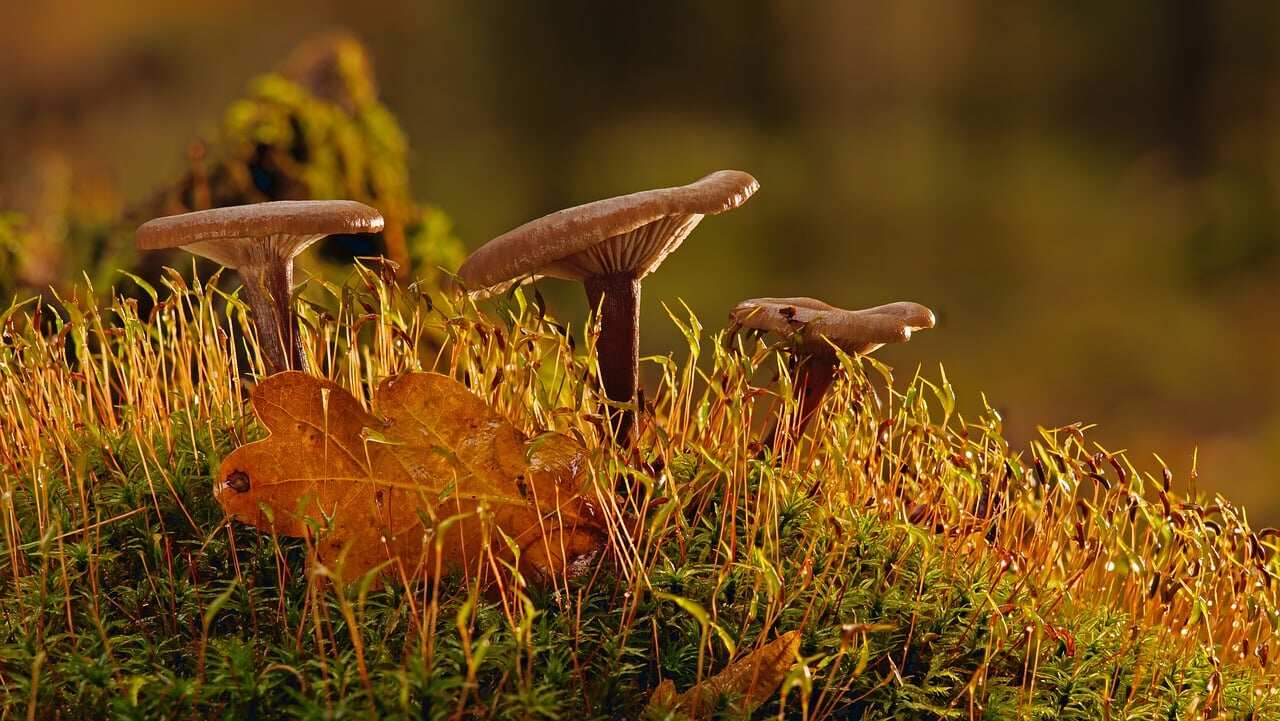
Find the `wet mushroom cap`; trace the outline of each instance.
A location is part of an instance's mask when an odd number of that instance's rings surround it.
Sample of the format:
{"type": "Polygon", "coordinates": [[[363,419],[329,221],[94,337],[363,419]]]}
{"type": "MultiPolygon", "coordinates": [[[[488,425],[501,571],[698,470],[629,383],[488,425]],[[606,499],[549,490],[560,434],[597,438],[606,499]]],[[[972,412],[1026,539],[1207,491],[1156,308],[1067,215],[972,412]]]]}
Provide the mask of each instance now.
{"type": "Polygon", "coordinates": [[[358,202],[346,200],[309,200],[305,201],[277,201],[204,210],[153,219],[139,227],[136,234],[136,246],[142,250],[159,250],[179,247],[233,268],[239,267],[248,248],[239,248],[252,240],[274,237],[275,255],[289,259],[317,240],[331,234],[370,233],[381,231],[385,222],[376,209],[358,202]]]}
{"type": "Polygon", "coordinates": [[[741,206],[760,187],[754,177],[744,172],[724,169],[684,186],[644,191],[598,201],[554,212],[502,234],[471,254],[459,270],[459,277],[472,291],[480,291],[521,279],[548,276],[580,281],[593,276],[623,273],[643,277],[657,268],[668,254],[672,253],[705,215],[717,214],[741,206]]]}
{"type": "Polygon", "coordinates": [[[731,322],[741,327],[764,332],[773,332],[787,339],[802,332],[806,344],[823,343],[825,338],[847,352],[868,353],[887,343],[907,342],[913,331],[935,327],[935,316],[927,307],[913,302],[897,302],[861,310],[844,310],[812,298],[797,297],[793,298],[758,298],[740,302],[730,314],[731,322]]]}

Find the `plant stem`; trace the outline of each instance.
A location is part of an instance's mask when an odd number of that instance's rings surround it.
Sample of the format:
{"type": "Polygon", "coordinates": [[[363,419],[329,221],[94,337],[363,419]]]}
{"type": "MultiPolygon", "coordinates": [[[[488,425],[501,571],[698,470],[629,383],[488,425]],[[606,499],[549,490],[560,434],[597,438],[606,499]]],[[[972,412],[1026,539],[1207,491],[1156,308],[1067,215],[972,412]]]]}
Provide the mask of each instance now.
{"type": "Polygon", "coordinates": [[[246,298],[253,312],[254,320],[268,375],[290,369],[301,369],[301,349],[296,319],[293,315],[290,302],[291,298],[293,269],[292,262],[278,260],[257,268],[243,268],[239,271],[243,279],[246,298]]]}
{"type": "MultiPolygon", "coordinates": [[[[600,332],[596,348],[602,383],[607,397],[612,401],[629,404],[635,400],[638,378],[638,359],[640,280],[629,274],[614,274],[588,278],[584,283],[589,303],[593,311],[598,313],[600,332]]],[[[616,439],[624,445],[628,443],[634,414],[631,408],[623,409],[610,409],[609,416],[616,439]]]]}

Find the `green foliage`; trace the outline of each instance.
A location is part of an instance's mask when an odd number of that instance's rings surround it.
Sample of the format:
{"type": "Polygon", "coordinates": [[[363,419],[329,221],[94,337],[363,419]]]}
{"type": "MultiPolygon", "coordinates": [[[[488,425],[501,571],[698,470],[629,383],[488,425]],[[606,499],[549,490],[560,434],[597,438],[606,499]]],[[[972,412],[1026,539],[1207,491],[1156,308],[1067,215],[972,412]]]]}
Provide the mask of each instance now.
{"type": "MultiPolygon", "coordinates": [[[[412,199],[408,165],[408,143],[393,114],[379,102],[365,49],[351,38],[339,35],[320,39],[300,49],[279,72],[261,76],[250,83],[247,95],[229,106],[220,129],[222,166],[192,174],[191,197],[206,196],[212,206],[281,198],[341,198],[365,201],[383,212],[387,223],[378,253],[383,253],[432,286],[439,285],[438,268],[458,266],[463,252],[446,216],[436,208],[416,204],[412,199]]],[[[345,263],[352,253],[331,249],[331,254],[345,263]]],[[[332,276],[337,268],[331,267],[323,274],[332,276]]]]}
{"type": "Polygon", "coordinates": [[[69,197],[57,205],[60,214],[32,228],[11,214],[0,216],[0,295],[8,297],[21,286],[42,293],[47,285],[63,288],[87,275],[94,287],[109,288],[117,268],[125,268],[154,282],[164,266],[186,267],[190,261],[179,251],[138,255],[132,250],[135,226],[154,217],[216,207],[284,199],[355,199],[379,208],[386,220],[385,231],[374,236],[328,238],[298,263],[311,275],[337,280],[347,273],[352,257],[385,255],[399,265],[400,278],[415,277],[427,287],[440,287],[442,268],[457,268],[464,250],[443,210],[415,201],[409,173],[409,145],[395,117],[378,99],[373,75],[364,47],[348,36],[325,36],[303,47],[278,70],[252,79],[243,96],[229,104],[211,142],[195,141],[188,151],[188,168],[179,178],[121,216],[105,213],[92,198],[69,197]],[[27,268],[19,268],[18,258],[25,259],[27,268]]]}

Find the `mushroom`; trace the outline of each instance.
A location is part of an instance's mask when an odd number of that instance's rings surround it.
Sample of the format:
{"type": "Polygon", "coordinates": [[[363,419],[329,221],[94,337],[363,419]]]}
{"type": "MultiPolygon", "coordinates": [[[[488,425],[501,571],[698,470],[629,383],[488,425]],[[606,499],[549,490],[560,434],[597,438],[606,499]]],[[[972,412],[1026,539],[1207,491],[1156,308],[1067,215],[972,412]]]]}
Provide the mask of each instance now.
{"type": "Polygon", "coordinates": [[[136,245],[141,251],[180,248],[236,270],[241,276],[247,300],[252,311],[268,374],[301,366],[301,348],[297,325],[290,306],[294,257],[318,240],[330,234],[380,232],[383,227],[383,218],[377,210],[361,203],[345,200],[314,200],[310,201],[278,201],[211,209],[153,219],[139,227],[136,233],[136,245]]]}
{"type": "Polygon", "coordinates": [[[887,343],[907,342],[914,331],[935,327],[935,317],[931,310],[914,302],[897,302],[861,310],[844,310],[811,298],[758,298],[741,302],[731,311],[732,330],[742,328],[775,333],[792,342],[794,379],[800,405],[796,435],[800,435],[819,407],[834,378],[838,365],[837,348],[849,354],[867,355],[887,343]]]}
{"type": "MultiPolygon", "coordinates": [[[[677,248],[705,215],[721,213],[742,205],[760,186],[749,173],[724,169],[684,186],[643,191],[564,209],[532,221],[495,238],[471,254],[457,272],[465,287],[480,294],[502,289],[512,284],[547,276],[583,282],[592,311],[598,313],[600,332],[596,349],[602,384],[609,400],[629,405],[635,397],[638,375],[639,305],[642,279],[658,268],[665,258],[677,248]]],[[[630,409],[610,413],[615,436],[626,443],[632,420],[630,409]]]]}

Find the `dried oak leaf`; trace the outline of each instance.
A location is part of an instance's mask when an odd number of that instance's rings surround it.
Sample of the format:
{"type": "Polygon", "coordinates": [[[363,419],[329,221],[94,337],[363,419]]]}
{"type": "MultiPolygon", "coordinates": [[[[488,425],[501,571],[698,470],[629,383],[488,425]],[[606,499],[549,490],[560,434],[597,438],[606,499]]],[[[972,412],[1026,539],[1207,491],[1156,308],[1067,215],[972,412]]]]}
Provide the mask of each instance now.
{"type": "Polygon", "coordinates": [[[650,712],[677,711],[693,719],[705,718],[716,709],[718,697],[731,697],[739,710],[746,717],[775,694],[787,676],[799,651],[801,631],[793,630],[762,646],[681,694],[677,694],[672,680],[666,679],[655,689],[648,706],[650,712]]]}
{"type": "Polygon", "coordinates": [[[350,580],[389,560],[384,572],[412,577],[460,568],[475,564],[488,537],[491,552],[508,560],[512,555],[497,533],[486,533],[496,525],[521,551],[520,570],[538,580],[583,568],[598,552],[605,537],[592,504],[579,494],[586,467],[583,448],[561,434],[545,434],[529,440],[458,382],[441,374],[414,372],[387,378],[377,388],[368,413],[349,392],[334,383],[292,370],[266,378],[252,392],[253,409],[270,433],[266,439],[240,447],[222,461],[214,495],[228,514],[261,530],[299,538],[318,531],[316,559],[350,580]]]}

